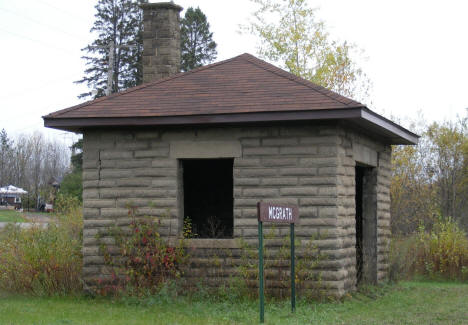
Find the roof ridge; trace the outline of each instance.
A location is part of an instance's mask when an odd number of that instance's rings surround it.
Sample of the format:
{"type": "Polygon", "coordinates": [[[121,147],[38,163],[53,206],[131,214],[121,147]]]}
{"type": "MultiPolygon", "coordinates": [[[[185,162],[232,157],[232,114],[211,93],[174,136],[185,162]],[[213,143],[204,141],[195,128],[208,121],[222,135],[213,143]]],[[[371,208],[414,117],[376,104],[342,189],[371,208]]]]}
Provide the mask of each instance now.
{"type": "Polygon", "coordinates": [[[365,105],[352,99],[348,98],[330,90],[322,86],[316,84],[301,77],[299,77],[291,73],[277,67],[248,53],[244,53],[238,57],[244,57],[249,62],[267,71],[305,86],[323,95],[328,97],[333,100],[350,107],[356,107],[356,105],[349,105],[354,102],[358,106],[366,107],[365,105]],[[341,99],[347,99],[347,102],[340,100],[341,99]],[[267,64],[267,67],[263,66],[267,64]],[[332,92],[332,95],[328,94],[332,92]]]}
{"type": "Polygon", "coordinates": [[[84,102],[65,109],[60,110],[44,116],[42,117],[57,117],[65,113],[99,102],[107,100],[127,94],[142,89],[146,88],[169,81],[189,74],[209,69],[214,67],[220,65],[224,64],[239,58],[246,55],[251,55],[247,53],[246,53],[224,60],[203,66],[184,72],[180,72],[174,75],[165,78],[135,86],[119,92],[106,96],[84,102]]]}

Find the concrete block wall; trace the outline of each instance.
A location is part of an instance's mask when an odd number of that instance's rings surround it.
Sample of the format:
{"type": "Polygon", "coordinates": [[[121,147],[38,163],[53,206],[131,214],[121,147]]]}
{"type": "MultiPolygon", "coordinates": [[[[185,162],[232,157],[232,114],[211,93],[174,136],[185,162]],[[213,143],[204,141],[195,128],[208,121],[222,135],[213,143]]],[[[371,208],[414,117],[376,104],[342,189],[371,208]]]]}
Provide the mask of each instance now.
{"type": "MultiPolygon", "coordinates": [[[[310,123],[309,125],[232,127],[113,131],[107,130],[84,131],[84,169],[83,174],[84,220],[84,278],[88,286],[96,286],[98,278],[106,279],[106,270],[103,259],[99,252],[99,240],[112,245],[113,239],[105,234],[109,226],[116,225],[127,227],[130,221],[126,206],[130,203],[137,205],[139,216],[158,216],[161,220],[161,233],[168,238],[174,238],[180,235],[182,220],[179,195],[178,158],[183,158],[183,153],[174,154],[177,143],[191,141],[205,146],[199,151],[205,159],[230,156],[226,150],[216,150],[215,141],[240,143],[240,151],[233,150],[234,164],[234,239],[193,239],[191,245],[196,248],[192,253],[191,271],[185,274],[195,281],[202,275],[206,282],[215,282],[235,275],[241,254],[239,237],[255,247],[258,243],[257,234],[256,203],[260,200],[296,204],[300,207],[300,223],[296,228],[296,237],[305,244],[311,239],[327,257],[321,265],[322,284],[330,294],[340,296],[353,288],[353,269],[355,261],[354,240],[354,161],[349,147],[356,136],[335,123],[310,123]],[[102,239],[97,240],[96,233],[103,233],[102,239]]],[[[382,169],[379,179],[379,207],[388,212],[387,169],[382,169]]],[[[379,224],[379,234],[387,236],[388,215],[384,213],[379,224]]],[[[382,257],[379,261],[379,276],[385,276],[386,260],[382,257]]],[[[379,253],[386,253],[386,238],[379,241],[379,253]]],[[[276,227],[277,235],[288,235],[288,227],[276,227]]],[[[381,155],[379,159],[386,160],[387,155],[381,155]]]]}
{"type": "Polygon", "coordinates": [[[375,190],[376,200],[376,239],[375,248],[377,255],[375,281],[381,281],[386,277],[388,270],[388,257],[390,238],[390,192],[391,170],[391,146],[384,144],[357,130],[342,125],[339,129],[339,135],[341,143],[338,149],[338,157],[341,169],[337,172],[338,182],[338,191],[339,227],[343,237],[343,251],[346,255],[345,262],[342,266],[345,275],[344,286],[345,291],[355,290],[356,284],[356,260],[355,197],[355,168],[357,164],[375,168],[376,186],[375,190]],[[361,155],[364,153],[372,153],[372,155],[361,155]]]}

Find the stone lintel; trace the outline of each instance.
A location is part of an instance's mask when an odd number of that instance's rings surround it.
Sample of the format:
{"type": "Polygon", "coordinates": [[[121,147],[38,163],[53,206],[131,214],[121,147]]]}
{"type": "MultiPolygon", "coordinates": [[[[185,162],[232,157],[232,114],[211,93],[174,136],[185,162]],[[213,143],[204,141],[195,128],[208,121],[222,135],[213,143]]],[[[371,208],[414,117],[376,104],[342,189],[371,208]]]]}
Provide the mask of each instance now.
{"type": "Polygon", "coordinates": [[[354,159],[356,162],[364,164],[369,166],[376,167],[378,166],[378,152],[364,145],[354,142],[353,145],[353,153],[354,159]]]}
{"type": "Polygon", "coordinates": [[[170,158],[184,158],[188,159],[192,158],[230,158],[241,157],[241,146],[240,141],[172,141],[170,144],[170,158]]]}

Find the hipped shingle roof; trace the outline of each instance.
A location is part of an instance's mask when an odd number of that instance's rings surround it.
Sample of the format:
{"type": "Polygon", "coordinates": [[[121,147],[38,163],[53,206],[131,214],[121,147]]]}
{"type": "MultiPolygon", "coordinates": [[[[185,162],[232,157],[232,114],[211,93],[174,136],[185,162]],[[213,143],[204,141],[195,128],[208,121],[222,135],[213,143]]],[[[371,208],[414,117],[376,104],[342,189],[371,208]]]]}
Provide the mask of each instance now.
{"type": "MultiPolygon", "coordinates": [[[[347,118],[362,119],[364,113],[383,119],[385,123],[389,123],[404,133],[408,131],[370,111],[363,104],[326,89],[276,67],[249,54],[243,54],[233,58],[130,89],[52,113],[43,117],[46,126],[68,130],[78,130],[88,127],[111,126],[204,124],[209,123],[234,123],[339,118],[347,118]]],[[[409,143],[415,142],[410,139],[405,139],[409,143]]],[[[399,142],[394,139],[388,142],[399,142]]]]}

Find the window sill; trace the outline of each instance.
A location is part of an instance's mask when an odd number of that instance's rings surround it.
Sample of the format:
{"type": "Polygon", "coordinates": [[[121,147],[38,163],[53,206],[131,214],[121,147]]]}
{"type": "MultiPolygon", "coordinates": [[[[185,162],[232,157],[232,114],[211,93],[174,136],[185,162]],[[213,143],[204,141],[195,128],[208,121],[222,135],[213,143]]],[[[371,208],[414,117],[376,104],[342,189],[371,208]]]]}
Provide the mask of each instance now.
{"type": "Polygon", "coordinates": [[[186,243],[189,247],[198,248],[210,248],[231,249],[236,249],[241,248],[238,240],[233,238],[217,239],[202,238],[198,239],[194,238],[196,239],[186,239],[186,243]]]}

